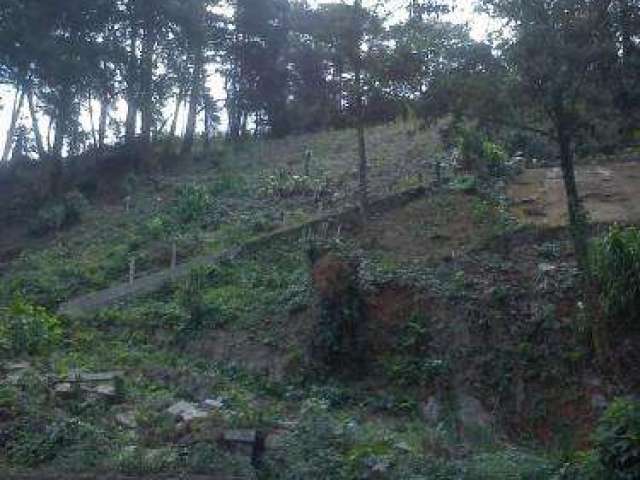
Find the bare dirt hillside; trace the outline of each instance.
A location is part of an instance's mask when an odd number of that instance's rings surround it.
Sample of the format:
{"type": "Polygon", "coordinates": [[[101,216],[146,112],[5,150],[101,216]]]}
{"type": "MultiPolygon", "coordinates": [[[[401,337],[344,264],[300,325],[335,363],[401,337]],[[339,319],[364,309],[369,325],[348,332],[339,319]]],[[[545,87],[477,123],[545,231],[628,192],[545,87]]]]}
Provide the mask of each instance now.
{"type": "MultiPolygon", "coordinates": [[[[592,222],[597,223],[616,223],[631,224],[640,222],[640,204],[637,200],[640,195],[640,163],[634,162],[579,167],[577,171],[578,187],[592,222]]],[[[560,168],[527,170],[510,185],[508,193],[514,204],[515,211],[522,222],[547,227],[555,227],[567,225],[566,197],[564,191],[562,175],[560,168]]]]}

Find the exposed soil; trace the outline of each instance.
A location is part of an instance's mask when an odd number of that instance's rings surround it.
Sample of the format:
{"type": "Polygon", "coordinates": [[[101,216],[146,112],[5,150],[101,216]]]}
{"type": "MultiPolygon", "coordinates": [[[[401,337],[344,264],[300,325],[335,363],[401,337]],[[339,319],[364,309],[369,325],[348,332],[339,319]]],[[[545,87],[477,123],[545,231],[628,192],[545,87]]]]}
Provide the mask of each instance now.
{"type": "Polygon", "coordinates": [[[474,214],[474,197],[463,193],[453,193],[449,195],[438,195],[418,200],[400,209],[388,212],[379,216],[371,222],[359,233],[358,238],[366,247],[384,251],[392,259],[403,261],[437,262],[446,259],[456,257],[472,249],[478,240],[482,239],[483,226],[478,223],[486,220],[474,214]]]}
{"type": "MultiPolygon", "coordinates": [[[[640,195],[640,162],[582,166],[577,168],[577,179],[579,191],[583,199],[591,221],[597,223],[615,223],[631,224],[640,222],[640,203],[636,202],[640,195]]],[[[548,227],[563,226],[567,224],[567,214],[566,201],[561,170],[557,168],[527,170],[508,187],[509,197],[513,200],[515,214],[525,223],[548,227]]]]}

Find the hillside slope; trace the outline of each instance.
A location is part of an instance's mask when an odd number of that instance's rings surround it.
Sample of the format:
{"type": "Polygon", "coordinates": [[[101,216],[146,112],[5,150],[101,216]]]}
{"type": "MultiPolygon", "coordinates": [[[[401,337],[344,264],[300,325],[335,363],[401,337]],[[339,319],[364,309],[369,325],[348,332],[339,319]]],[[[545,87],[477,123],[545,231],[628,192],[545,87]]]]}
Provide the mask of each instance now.
{"type": "MultiPolygon", "coordinates": [[[[61,301],[125,280],[134,255],[138,275],[167,267],[175,241],[180,262],[199,254],[214,254],[279,227],[297,225],[319,212],[331,212],[352,204],[355,184],[353,132],[344,131],[249,145],[238,151],[175,168],[163,174],[132,179],[128,212],[123,204],[96,203],[85,212],[82,222],[8,261],[3,270],[1,297],[9,315],[30,330],[15,329],[11,342],[24,341],[25,350],[13,353],[3,343],[0,394],[0,473],[37,478],[44,471],[65,476],[111,474],[156,478],[160,475],[219,478],[445,479],[480,480],[563,478],[560,472],[589,468],[591,432],[610,399],[638,390],[638,340],[629,334],[620,378],[595,369],[590,347],[578,327],[583,314],[577,293],[578,277],[567,233],[562,229],[533,228],[518,223],[506,197],[505,179],[486,182],[459,177],[413,202],[372,216],[366,224],[353,222],[307,235],[281,238],[212,266],[201,266],[152,294],[73,318],[57,318],[31,304],[56,308],[61,301]],[[314,151],[309,176],[304,175],[305,150],[314,151]]],[[[443,154],[436,132],[398,124],[371,130],[372,194],[378,196],[429,182],[433,159],[443,154]]]]}

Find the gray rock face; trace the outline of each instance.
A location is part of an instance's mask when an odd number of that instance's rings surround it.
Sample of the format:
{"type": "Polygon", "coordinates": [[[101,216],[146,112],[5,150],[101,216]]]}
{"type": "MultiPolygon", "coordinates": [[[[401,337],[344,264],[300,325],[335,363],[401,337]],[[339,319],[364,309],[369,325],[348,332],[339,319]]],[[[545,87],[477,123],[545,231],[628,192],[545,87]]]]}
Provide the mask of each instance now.
{"type": "Polygon", "coordinates": [[[121,371],[104,372],[96,373],[88,373],[77,371],[71,371],[67,377],[64,381],[74,383],[76,382],[81,383],[92,383],[115,382],[117,378],[121,378],[125,374],[121,371]]]}
{"type": "Polygon", "coordinates": [[[25,373],[29,371],[32,367],[31,363],[24,361],[19,361],[17,362],[8,362],[1,365],[0,370],[4,371],[6,375],[5,379],[7,383],[14,385],[18,384],[25,373]]]}
{"type": "Polygon", "coordinates": [[[118,392],[117,383],[124,373],[120,372],[88,373],[73,371],[68,375],[54,379],[54,384],[52,388],[54,395],[59,398],[65,400],[80,396],[90,401],[101,401],[116,402],[118,399],[118,392]]]}
{"type": "Polygon", "coordinates": [[[264,443],[260,442],[259,436],[256,430],[247,429],[243,430],[227,430],[223,432],[221,439],[224,444],[232,451],[241,455],[244,455],[252,458],[252,462],[262,455],[264,448],[264,443]]]}
{"type": "Polygon", "coordinates": [[[224,401],[223,399],[218,397],[219,398],[208,399],[204,400],[201,404],[200,406],[202,409],[217,410],[224,408],[224,401]]]}
{"type": "Polygon", "coordinates": [[[223,433],[223,441],[230,443],[253,444],[257,443],[257,434],[256,430],[244,429],[246,430],[228,430],[223,433]]]}
{"type": "Polygon", "coordinates": [[[210,413],[201,409],[196,405],[192,403],[184,401],[180,401],[170,407],[167,411],[171,414],[177,417],[185,422],[190,422],[196,419],[208,417],[210,413]]]}
{"type": "Polygon", "coordinates": [[[123,412],[116,414],[115,419],[116,423],[123,427],[131,429],[135,429],[138,425],[135,417],[135,412],[131,411],[126,411],[128,412],[123,412]]]}
{"type": "Polygon", "coordinates": [[[479,400],[467,394],[461,394],[458,396],[459,410],[458,415],[462,428],[475,428],[479,427],[484,428],[488,428],[492,426],[493,422],[493,418],[486,410],[479,400]]]}
{"type": "Polygon", "coordinates": [[[421,413],[423,420],[427,422],[431,426],[435,426],[440,422],[442,413],[442,407],[439,401],[435,396],[431,396],[427,401],[421,404],[421,413]]]}

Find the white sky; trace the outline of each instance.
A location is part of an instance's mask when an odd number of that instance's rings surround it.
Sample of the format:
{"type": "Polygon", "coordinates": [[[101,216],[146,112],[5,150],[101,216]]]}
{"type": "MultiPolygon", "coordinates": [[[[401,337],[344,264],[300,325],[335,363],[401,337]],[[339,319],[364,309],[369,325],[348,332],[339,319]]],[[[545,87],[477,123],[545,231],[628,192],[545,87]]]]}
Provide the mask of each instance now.
{"type": "MultiPolygon", "coordinates": [[[[450,0],[455,9],[453,14],[448,17],[452,22],[468,24],[472,38],[480,41],[486,39],[488,34],[492,29],[492,21],[487,16],[474,12],[475,0],[450,0]]],[[[0,155],[5,143],[6,135],[14,99],[14,91],[6,86],[0,86],[0,155]]],[[[222,90],[223,84],[219,78],[211,78],[210,87],[214,93],[214,98],[221,98],[217,91],[222,90]]],[[[393,11],[399,8],[402,4],[406,4],[406,0],[388,0],[383,3],[386,10],[393,11]]],[[[22,111],[22,120],[26,125],[30,125],[30,121],[26,101],[22,111]]],[[[309,4],[328,3],[336,3],[342,0],[310,0],[309,4]]],[[[365,7],[377,4],[380,0],[364,0],[365,7]]],[[[125,115],[126,110],[121,104],[117,116],[125,115]]],[[[99,111],[97,104],[95,108],[96,116],[99,111]]],[[[41,129],[44,133],[44,124],[41,129]]]]}

